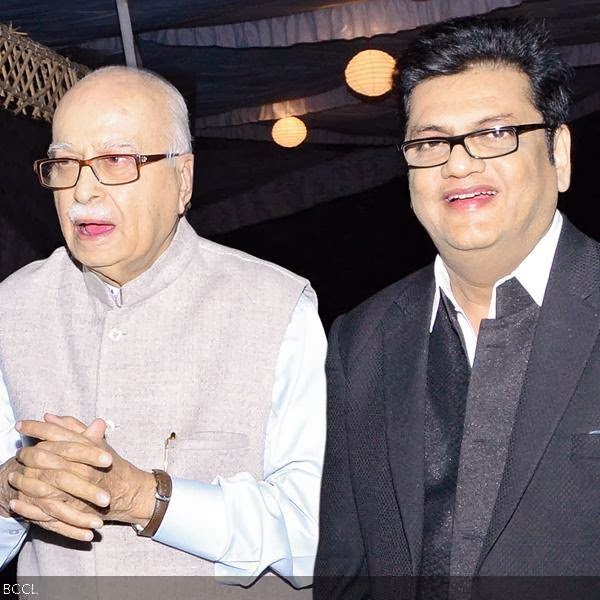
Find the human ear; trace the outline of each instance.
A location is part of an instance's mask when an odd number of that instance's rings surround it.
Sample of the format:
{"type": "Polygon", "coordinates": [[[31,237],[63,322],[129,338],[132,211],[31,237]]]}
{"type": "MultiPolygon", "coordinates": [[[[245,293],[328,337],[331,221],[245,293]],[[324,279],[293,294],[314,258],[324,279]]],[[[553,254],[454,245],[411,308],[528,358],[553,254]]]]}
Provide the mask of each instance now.
{"type": "Polygon", "coordinates": [[[571,138],[569,128],[563,124],[555,132],[553,143],[554,165],[556,171],[558,192],[564,192],[569,188],[571,173],[571,138]]]}
{"type": "Polygon", "coordinates": [[[190,202],[192,196],[193,186],[194,156],[192,153],[188,153],[176,158],[177,162],[177,173],[179,185],[178,208],[178,212],[180,216],[184,215],[190,202]]]}

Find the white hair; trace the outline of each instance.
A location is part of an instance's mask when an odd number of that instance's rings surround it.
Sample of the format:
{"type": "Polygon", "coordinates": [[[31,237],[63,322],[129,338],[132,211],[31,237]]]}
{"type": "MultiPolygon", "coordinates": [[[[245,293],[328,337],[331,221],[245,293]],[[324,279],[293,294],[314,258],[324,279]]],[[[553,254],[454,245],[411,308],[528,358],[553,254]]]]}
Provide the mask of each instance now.
{"type": "Polygon", "coordinates": [[[160,75],[147,70],[117,65],[113,65],[94,70],[77,83],[87,82],[103,76],[112,74],[138,77],[145,83],[152,85],[159,89],[163,94],[169,119],[169,131],[168,136],[170,140],[168,154],[183,154],[192,152],[192,137],[189,124],[189,114],[184,98],[176,87],[160,75]]]}

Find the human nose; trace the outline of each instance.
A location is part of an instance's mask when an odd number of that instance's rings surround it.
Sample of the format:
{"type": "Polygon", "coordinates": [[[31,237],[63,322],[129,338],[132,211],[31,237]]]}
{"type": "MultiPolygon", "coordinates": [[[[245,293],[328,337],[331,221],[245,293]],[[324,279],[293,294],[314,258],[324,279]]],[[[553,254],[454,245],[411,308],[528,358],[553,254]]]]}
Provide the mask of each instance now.
{"type": "Polygon", "coordinates": [[[85,204],[91,201],[100,195],[101,191],[101,186],[97,177],[90,164],[81,164],[78,179],[76,184],[73,189],[73,196],[76,201],[81,204],[85,204]]]}
{"type": "Polygon", "coordinates": [[[442,167],[442,176],[446,178],[453,177],[463,178],[473,173],[481,173],[485,168],[485,160],[476,158],[469,154],[463,141],[462,143],[457,143],[451,148],[448,160],[442,167]]]}

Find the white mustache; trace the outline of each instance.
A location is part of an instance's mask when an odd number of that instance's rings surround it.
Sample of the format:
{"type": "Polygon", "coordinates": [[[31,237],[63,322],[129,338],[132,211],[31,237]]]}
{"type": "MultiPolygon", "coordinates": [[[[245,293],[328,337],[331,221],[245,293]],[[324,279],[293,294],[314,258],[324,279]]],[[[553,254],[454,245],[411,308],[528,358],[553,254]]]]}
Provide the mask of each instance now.
{"type": "Polygon", "coordinates": [[[96,219],[102,221],[106,221],[111,222],[112,220],[111,210],[105,206],[100,204],[96,205],[92,205],[72,204],[67,212],[67,215],[73,224],[80,222],[92,222],[96,219]]]}

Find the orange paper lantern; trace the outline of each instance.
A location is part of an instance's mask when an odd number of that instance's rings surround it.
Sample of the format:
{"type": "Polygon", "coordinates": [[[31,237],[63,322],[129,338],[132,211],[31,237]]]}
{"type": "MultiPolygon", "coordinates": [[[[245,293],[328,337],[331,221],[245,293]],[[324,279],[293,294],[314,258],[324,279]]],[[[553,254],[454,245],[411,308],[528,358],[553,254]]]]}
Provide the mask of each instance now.
{"type": "Polygon", "coordinates": [[[359,94],[371,97],[381,96],[391,90],[392,86],[392,76],[395,66],[395,60],[391,55],[383,51],[370,49],[358,53],[350,60],[345,70],[345,78],[348,86],[359,94]]]}
{"type": "Polygon", "coordinates": [[[300,145],[307,138],[307,129],[302,120],[293,116],[280,119],[273,124],[272,132],[272,136],[275,142],[283,147],[290,148],[300,145]]]}

